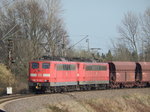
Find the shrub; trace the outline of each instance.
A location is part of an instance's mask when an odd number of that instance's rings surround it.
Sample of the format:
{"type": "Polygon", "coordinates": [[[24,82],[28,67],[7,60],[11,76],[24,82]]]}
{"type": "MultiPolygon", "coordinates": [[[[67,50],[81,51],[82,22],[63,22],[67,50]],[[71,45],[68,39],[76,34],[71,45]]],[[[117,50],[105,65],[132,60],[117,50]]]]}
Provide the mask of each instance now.
{"type": "Polygon", "coordinates": [[[15,82],[15,77],[14,76],[8,68],[7,70],[7,68],[4,64],[0,64],[0,95],[4,94],[6,91],[6,87],[13,86],[14,86],[15,82]]]}

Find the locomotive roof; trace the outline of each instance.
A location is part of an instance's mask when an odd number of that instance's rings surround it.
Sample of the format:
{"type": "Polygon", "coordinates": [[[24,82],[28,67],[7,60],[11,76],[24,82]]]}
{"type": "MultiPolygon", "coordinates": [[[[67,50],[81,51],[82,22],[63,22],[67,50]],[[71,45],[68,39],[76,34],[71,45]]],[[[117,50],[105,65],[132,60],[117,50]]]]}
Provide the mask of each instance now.
{"type": "MultiPolygon", "coordinates": [[[[35,62],[57,62],[55,63],[59,62],[60,64],[60,62],[63,63],[79,63],[79,62],[73,61],[60,61],[46,60],[32,60],[34,61],[30,61],[30,63],[35,62]]],[[[80,62],[81,63],[90,64],[95,64],[93,63],[98,64],[108,64],[104,62],[80,62]]]]}

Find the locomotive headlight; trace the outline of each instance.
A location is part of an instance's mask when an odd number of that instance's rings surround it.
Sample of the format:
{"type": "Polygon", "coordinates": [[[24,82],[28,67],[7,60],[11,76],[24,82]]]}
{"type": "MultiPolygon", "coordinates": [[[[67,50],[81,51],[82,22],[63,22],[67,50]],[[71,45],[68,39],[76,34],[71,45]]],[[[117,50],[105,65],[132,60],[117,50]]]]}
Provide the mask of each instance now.
{"type": "Polygon", "coordinates": [[[36,77],[38,75],[36,74],[30,74],[31,77],[36,77]]]}
{"type": "Polygon", "coordinates": [[[50,77],[50,74],[43,74],[43,77],[50,77]]]}

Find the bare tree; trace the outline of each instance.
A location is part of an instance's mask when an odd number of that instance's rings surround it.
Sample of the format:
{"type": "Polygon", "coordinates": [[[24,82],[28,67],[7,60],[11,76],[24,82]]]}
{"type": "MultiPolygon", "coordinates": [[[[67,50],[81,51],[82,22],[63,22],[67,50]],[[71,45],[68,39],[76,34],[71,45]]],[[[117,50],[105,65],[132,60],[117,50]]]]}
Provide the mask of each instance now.
{"type": "Polygon", "coordinates": [[[127,47],[134,55],[135,60],[138,60],[138,49],[137,45],[138,47],[139,33],[138,35],[139,27],[139,22],[138,18],[134,13],[130,12],[129,11],[126,15],[125,13],[124,19],[122,21],[122,25],[119,26],[118,31],[120,35],[120,38],[119,39],[123,41],[127,47]]]}
{"type": "Polygon", "coordinates": [[[49,54],[49,55],[54,56],[58,55],[61,56],[65,54],[65,50],[66,46],[69,41],[68,40],[68,36],[66,30],[64,28],[62,19],[60,15],[60,12],[62,12],[60,5],[60,0],[44,0],[46,5],[45,9],[46,13],[45,18],[46,16],[45,27],[45,31],[46,33],[45,38],[46,36],[45,41],[46,44],[45,47],[47,50],[49,54]]]}
{"type": "Polygon", "coordinates": [[[143,57],[145,61],[150,61],[149,57],[150,55],[150,8],[148,8],[142,16],[141,19],[141,23],[142,37],[142,52],[143,50],[142,54],[143,52],[143,57]]]}
{"type": "MultiPolygon", "coordinates": [[[[46,4],[41,4],[41,1],[35,0],[14,0],[8,7],[4,7],[4,10],[0,9],[0,33],[1,37],[7,37],[6,41],[8,38],[11,38],[14,44],[12,57],[15,59],[16,63],[15,62],[13,66],[10,67],[18,74],[23,74],[27,73],[28,63],[31,60],[36,59],[44,55],[45,51],[45,47],[50,49],[50,52],[52,56],[57,55],[62,55],[62,47],[64,47],[68,41],[67,36],[67,32],[64,28],[63,21],[60,14],[60,9],[61,9],[59,0],[47,0],[46,4]],[[45,42],[46,46],[43,47],[42,43],[45,42]]],[[[8,55],[8,53],[6,50],[8,48],[5,48],[6,54],[5,56],[6,58],[6,62],[8,59],[6,55],[8,55]]],[[[4,44],[3,46],[7,46],[7,40],[4,44]]],[[[1,51],[2,47],[0,47],[0,53],[4,51],[1,51]]],[[[4,60],[4,58],[1,59],[4,60]]]]}
{"type": "Polygon", "coordinates": [[[7,54],[8,55],[7,43],[8,45],[7,40],[9,38],[13,38],[11,37],[15,34],[18,27],[18,26],[15,22],[15,15],[14,11],[11,6],[11,5],[5,2],[2,3],[5,3],[1,5],[3,6],[0,8],[0,44],[1,42],[0,46],[1,48],[0,50],[1,54],[0,58],[1,56],[1,62],[5,63],[6,65],[8,58],[7,54]]]}

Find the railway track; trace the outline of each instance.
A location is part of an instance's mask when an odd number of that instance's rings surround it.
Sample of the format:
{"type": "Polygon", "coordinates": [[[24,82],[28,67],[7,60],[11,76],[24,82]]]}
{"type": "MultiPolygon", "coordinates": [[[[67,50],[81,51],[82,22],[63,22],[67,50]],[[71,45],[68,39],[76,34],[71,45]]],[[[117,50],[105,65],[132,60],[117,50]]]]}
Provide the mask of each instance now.
{"type": "Polygon", "coordinates": [[[5,96],[0,98],[0,105],[3,103],[13,100],[20,99],[21,98],[25,98],[35,96],[34,94],[30,94],[24,95],[19,94],[17,95],[5,96]]]}
{"type": "Polygon", "coordinates": [[[18,94],[14,95],[4,96],[0,97],[0,112],[6,112],[3,108],[3,106],[2,105],[10,101],[17,100],[18,99],[32,97],[36,95],[34,94],[18,94]]]}
{"type": "MultiPolygon", "coordinates": [[[[27,98],[30,97],[43,95],[52,94],[61,94],[59,93],[47,93],[45,94],[39,94],[41,95],[33,94],[19,94],[4,96],[0,97],[0,105],[9,101],[15,100],[23,98],[27,98]]],[[[96,91],[104,91],[102,90],[88,90],[84,91],[76,91],[64,92],[60,92],[65,95],[66,94],[77,92],[82,92],[80,93],[84,92],[82,93],[89,91],[93,92],[96,91]]],[[[110,90],[110,89],[109,88],[109,90],[110,90]]],[[[1,112],[1,111],[0,110],[0,112],[1,112]]]]}
{"type": "Polygon", "coordinates": [[[31,109],[31,110],[39,107],[39,105],[44,105],[48,104],[61,102],[68,101],[74,101],[79,103],[80,105],[80,101],[83,100],[93,99],[102,98],[108,98],[117,97],[129,94],[140,93],[148,94],[150,90],[150,88],[127,88],[123,89],[115,89],[103,90],[99,90],[81,91],[76,91],[60,93],[42,94],[31,94],[17,95],[5,96],[0,98],[0,112],[5,112],[7,111],[2,111],[5,109],[9,110],[8,112],[21,112],[19,111],[26,112],[26,107],[32,108],[31,109]],[[30,96],[30,99],[21,100],[19,99],[29,98],[30,96]],[[12,102],[10,101],[14,101],[14,103],[12,102]],[[17,100],[18,99],[20,100],[17,100]],[[16,100],[18,101],[15,101],[16,100]],[[37,105],[34,105],[35,104],[37,105]],[[6,106],[8,107],[5,107],[6,106]],[[2,107],[4,108],[1,108],[2,107]]]}

